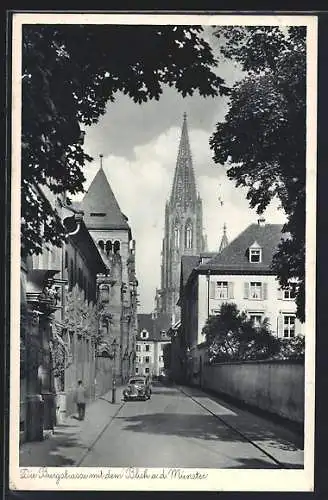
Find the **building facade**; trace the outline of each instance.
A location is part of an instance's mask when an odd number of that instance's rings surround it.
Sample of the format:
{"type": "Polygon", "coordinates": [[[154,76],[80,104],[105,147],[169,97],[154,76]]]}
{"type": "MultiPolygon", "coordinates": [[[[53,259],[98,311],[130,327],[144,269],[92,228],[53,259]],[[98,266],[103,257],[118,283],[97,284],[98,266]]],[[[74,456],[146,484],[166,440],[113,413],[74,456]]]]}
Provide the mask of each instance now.
{"type": "Polygon", "coordinates": [[[136,359],[135,374],[154,377],[158,377],[162,375],[164,371],[164,362],[163,353],[165,345],[170,344],[170,340],[165,329],[161,329],[161,324],[155,319],[153,314],[138,314],[138,331],[136,343],[136,359]]]}
{"type": "Polygon", "coordinates": [[[97,249],[83,222],[81,213],[66,206],[63,195],[56,197],[35,186],[39,196],[48,200],[60,216],[66,229],[67,239],[61,248],[45,245],[41,254],[29,256],[22,259],[21,274],[21,318],[20,329],[21,347],[20,360],[21,364],[20,393],[20,441],[42,440],[44,430],[51,430],[61,418],[74,411],[73,394],[78,379],[83,378],[90,399],[94,397],[95,361],[95,343],[98,332],[96,300],[97,300],[96,285],[97,274],[106,271],[97,249]]]}
{"type": "Polygon", "coordinates": [[[235,303],[240,311],[246,312],[247,316],[253,319],[255,326],[268,317],[271,333],[280,338],[290,338],[300,334],[304,334],[304,326],[296,317],[295,289],[293,283],[288,290],[282,290],[275,275],[271,268],[272,258],[282,237],[282,225],[266,224],[261,218],[257,224],[252,224],[212,259],[200,263],[191,270],[181,287],[180,302],[183,327],[183,338],[187,349],[192,350],[204,342],[202,331],[209,316],[218,314],[222,303],[230,302],[235,303]]]}
{"type": "Polygon", "coordinates": [[[99,326],[102,342],[100,348],[103,354],[107,353],[113,359],[115,378],[123,382],[134,372],[135,350],[135,340],[137,332],[137,288],[138,284],[135,267],[135,242],[132,238],[132,233],[127,218],[121,211],[104,171],[101,163],[100,167],[81,203],[77,206],[83,211],[86,226],[97,247],[107,271],[98,276],[100,321],[99,326]]]}
{"type": "Polygon", "coordinates": [[[157,291],[156,298],[160,297],[160,304],[156,305],[160,313],[168,315],[170,322],[168,327],[173,324],[179,319],[180,311],[177,303],[179,296],[180,274],[180,266],[181,256],[198,254],[205,249],[205,239],[203,233],[202,201],[197,191],[189,140],[186,114],[184,114],[180,141],[170,199],[166,202],[165,211],[165,223],[164,236],[162,244],[161,289],[157,291]]]}

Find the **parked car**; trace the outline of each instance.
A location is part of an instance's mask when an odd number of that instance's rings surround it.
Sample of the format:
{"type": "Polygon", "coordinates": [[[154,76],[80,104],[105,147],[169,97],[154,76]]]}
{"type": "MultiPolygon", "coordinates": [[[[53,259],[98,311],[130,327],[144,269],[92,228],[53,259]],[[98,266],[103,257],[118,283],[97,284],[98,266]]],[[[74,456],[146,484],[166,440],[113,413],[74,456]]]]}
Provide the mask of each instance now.
{"type": "Polygon", "coordinates": [[[150,381],[148,377],[138,376],[130,378],[127,387],[123,391],[123,398],[125,401],[134,399],[138,400],[145,400],[150,399],[151,395],[151,386],[150,381]]]}

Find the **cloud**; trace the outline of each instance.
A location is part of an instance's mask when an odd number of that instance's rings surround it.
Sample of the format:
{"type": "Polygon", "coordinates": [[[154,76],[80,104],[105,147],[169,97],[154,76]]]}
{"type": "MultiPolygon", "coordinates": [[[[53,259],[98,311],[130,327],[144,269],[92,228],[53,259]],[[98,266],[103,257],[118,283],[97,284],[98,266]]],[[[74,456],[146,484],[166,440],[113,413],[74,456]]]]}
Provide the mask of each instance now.
{"type": "MultiPolygon", "coordinates": [[[[259,217],[254,209],[250,209],[246,195],[246,189],[236,188],[233,182],[226,177],[221,178],[219,183],[213,182],[213,177],[204,176],[200,176],[198,180],[200,192],[203,200],[203,223],[207,236],[209,250],[214,251],[218,250],[221,240],[223,232],[223,225],[227,224],[227,234],[229,243],[251,224],[256,222],[259,217]],[[219,198],[223,201],[223,205],[220,204],[219,198]]],[[[278,209],[279,203],[275,200],[267,209],[263,215],[267,223],[278,224],[282,224],[286,221],[286,217],[283,211],[278,209]]]]}
{"type": "MultiPolygon", "coordinates": [[[[136,269],[138,277],[141,307],[138,312],[150,312],[153,308],[156,287],[160,287],[161,245],[164,234],[164,209],[171,190],[181,130],[181,127],[174,126],[168,128],[145,144],[134,145],[132,159],[119,155],[109,154],[103,157],[104,170],[123,213],[128,216],[133,236],[136,240],[136,269]]],[[[257,218],[255,211],[249,209],[245,190],[235,188],[234,183],[227,179],[224,168],[213,164],[208,143],[208,132],[200,128],[192,128],[189,132],[197,187],[203,200],[203,226],[208,238],[209,250],[214,251],[218,249],[221,240],[223,224],[227,223],[228,233],[229,242],[250,224],[255,222],[257,218]],[[224,202],[222,207],[219,202],[219,196],[224,202]]],[[[274,206],[265,213],[268,222],[284,222],[283,214],[274,206]]],[[[85,189],[89,186],[99,167],[99,159],[91,164],[85,172],[87,179],[85,189]]]]}

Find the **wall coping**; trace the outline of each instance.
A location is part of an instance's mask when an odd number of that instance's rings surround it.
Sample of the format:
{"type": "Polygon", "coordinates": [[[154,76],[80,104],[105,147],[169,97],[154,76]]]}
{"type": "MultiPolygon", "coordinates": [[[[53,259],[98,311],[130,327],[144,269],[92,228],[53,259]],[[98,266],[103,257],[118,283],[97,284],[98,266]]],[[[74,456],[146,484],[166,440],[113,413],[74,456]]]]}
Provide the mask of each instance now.
{"type": "Polygon", "coordinates": [[[205,365],[207,365],[211,367],[214,366],[231,365],[252,364],[291,364],[304,365],[304,360],[294,360],[288,359],[284,360],[276,359],[268,359],[266,360],[256,360],[234,361],[227,361],[212,363],[206,362],[205,365]]]}

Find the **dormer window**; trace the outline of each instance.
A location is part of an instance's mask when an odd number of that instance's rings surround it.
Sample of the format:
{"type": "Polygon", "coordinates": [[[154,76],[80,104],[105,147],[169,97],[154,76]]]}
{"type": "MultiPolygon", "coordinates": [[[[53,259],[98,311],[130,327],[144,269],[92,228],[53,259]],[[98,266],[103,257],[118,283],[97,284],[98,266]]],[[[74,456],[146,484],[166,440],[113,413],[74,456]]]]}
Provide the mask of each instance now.
{"type": "Polygon", "coordinates": [[[148,331],[145,329],[141,331],[140,336],[143,339],[147,339],[149,335],[148,331]]]}
{"type": "Polygon", "coordinates": [[[249,262],[252,263],[260,263],[262,260],[262,250],[260,246],[259,246],[257,242],[255,242],[250,246],[249,251],[249,262]]]}

